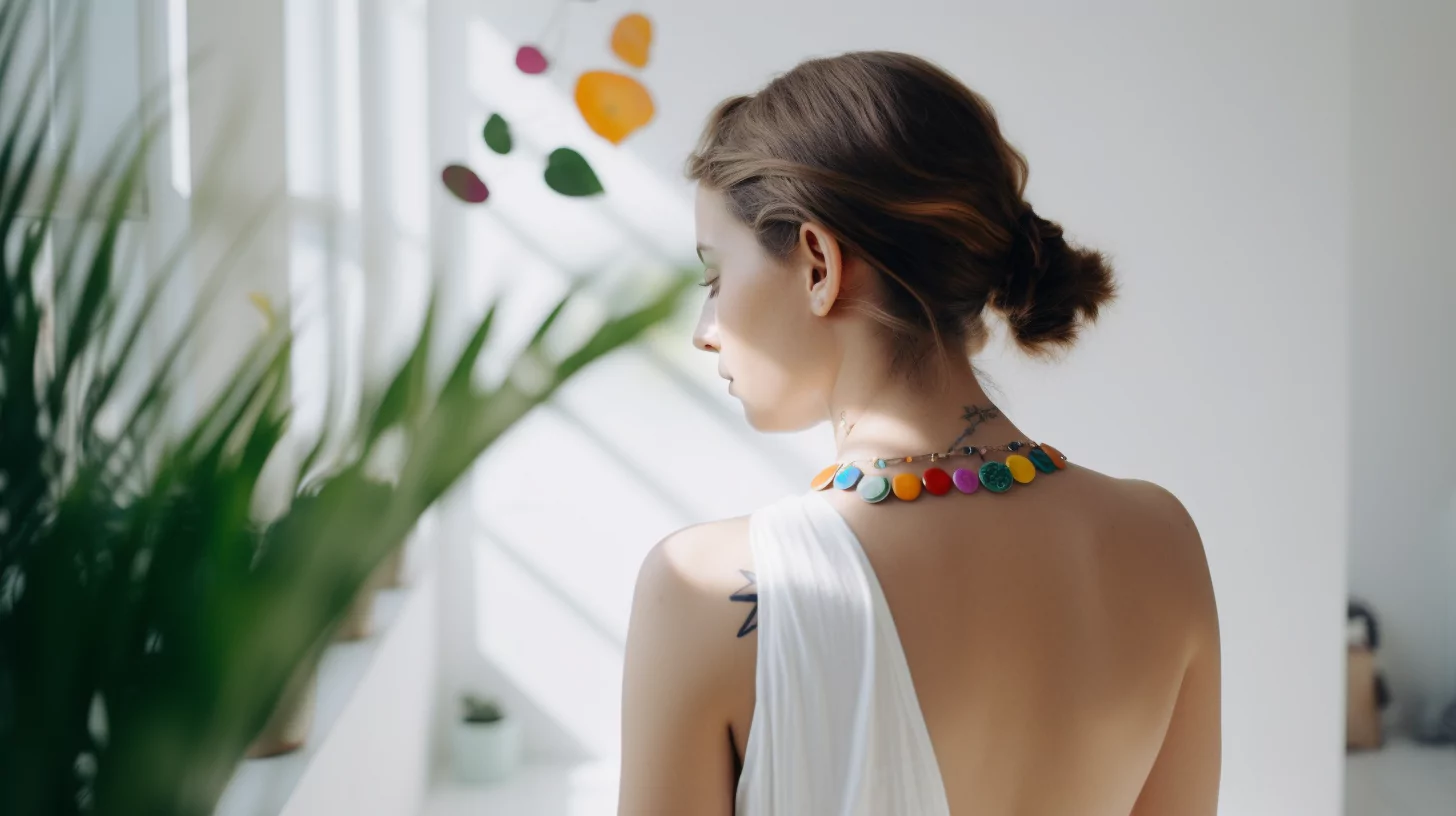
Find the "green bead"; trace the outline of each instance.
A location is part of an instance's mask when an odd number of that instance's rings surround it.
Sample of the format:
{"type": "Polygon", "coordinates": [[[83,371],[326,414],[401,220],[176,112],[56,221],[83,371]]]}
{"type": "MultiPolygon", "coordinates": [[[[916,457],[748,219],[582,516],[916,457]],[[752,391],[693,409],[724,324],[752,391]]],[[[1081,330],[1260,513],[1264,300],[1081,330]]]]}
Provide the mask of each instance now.
{"type": "Polygon", "coordinates": [[[882,476],[866,476],[859,483],[857,491],[861,498],[867,502],[874,503],[881,502],[891,494],[891,486],[889,480],[882,476]]]}
{"type": "Polygon", "coordinates": [[[988,462],[979,469],[978,475],[980,482],[989,490],[996,493],[1003,493],[1010,489],[1014,481],[1011,471],[1005,464],[998,462],[988,462]]]}
{"type": "Polygon", "coordinates": [[[1028,457],[1039,471],[1046,473],[1050,473],[1056,470],[1056,466],[1050,456],[1039,446],[1033,448],[1028,455],[1028,457]]]}

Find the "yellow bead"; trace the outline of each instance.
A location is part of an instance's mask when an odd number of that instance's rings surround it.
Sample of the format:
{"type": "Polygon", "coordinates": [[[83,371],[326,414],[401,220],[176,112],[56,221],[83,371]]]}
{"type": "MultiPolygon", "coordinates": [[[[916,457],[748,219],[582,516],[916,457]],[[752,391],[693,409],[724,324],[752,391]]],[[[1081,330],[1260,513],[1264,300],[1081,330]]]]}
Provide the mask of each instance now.
{"type": "Polygon", "coordinates": [[[902,500],[910,501],[918,498],[923,488],[921,480],[913,474],[907,473],[900,473],[893,478],[892,489],[895,495],[902,500]]]}
{"type": "Polygon", "coordinates": [[[1037,472],[1033,463],[1025,456],[1018,454],[1013,454],[1007,458],[1005,464],[1010,470],[1015,481],[1023,484],[1030,483],[1035,477],[1037,472]]]}

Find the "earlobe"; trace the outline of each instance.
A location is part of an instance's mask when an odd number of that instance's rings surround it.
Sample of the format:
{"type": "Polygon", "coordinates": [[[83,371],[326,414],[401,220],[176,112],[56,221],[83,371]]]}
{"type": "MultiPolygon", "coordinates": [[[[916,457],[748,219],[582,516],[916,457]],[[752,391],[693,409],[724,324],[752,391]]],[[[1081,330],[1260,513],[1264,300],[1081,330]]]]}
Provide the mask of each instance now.
{"type": "Polygon", "coordinates": [[[809,290],[811,307],[816,315],[823,316],[828,314],[839,294],[844,272],[843,259],[838,239],[822,225],[812,222],[807,222],[800,226],[800,250],[807,264],[808,277],[806,282],[809,290]]]}

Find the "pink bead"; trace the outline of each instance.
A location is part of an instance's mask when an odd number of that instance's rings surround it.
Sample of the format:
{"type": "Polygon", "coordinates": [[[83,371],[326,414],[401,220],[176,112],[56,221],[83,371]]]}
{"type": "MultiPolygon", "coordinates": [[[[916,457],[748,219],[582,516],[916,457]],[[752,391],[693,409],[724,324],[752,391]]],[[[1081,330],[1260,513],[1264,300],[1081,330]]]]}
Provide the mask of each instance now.
{"type": "Polygon", "coordinates": [[[952,481],[956,488],[967,495],[976,492],[980,485],[979,479],[975,471],[969,470],[965,468],[957,468],[952,475],[952,481]]]}

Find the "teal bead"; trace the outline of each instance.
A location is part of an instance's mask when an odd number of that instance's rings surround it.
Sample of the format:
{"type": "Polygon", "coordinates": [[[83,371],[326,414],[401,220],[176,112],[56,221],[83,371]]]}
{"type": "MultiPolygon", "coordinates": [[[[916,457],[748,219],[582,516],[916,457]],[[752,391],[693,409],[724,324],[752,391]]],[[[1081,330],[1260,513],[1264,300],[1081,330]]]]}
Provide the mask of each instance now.
{"type": "Polygon", "coordinates": [[[1028,455],[1028,457],[1039,471],[1046,473],[1054,472],[1057,468],[1050,456],[1039,446],[1033,448],[1028,455]]]}
{"type": "Polygon", "coordinates": [[[986,462],[979,470],[978,474],[980,482],[989,490],[996,493],[1003,493],[1010,489],[1014,481],[1011,471],[1005,464],[998,462],[986,462]]]}
{"type": "Polygon", "coordinates": [[[867,476],[859,481],[857,492],[866,502],[875,503],[881,502],[891,494],[891,485],[889,480],[882,476],[867,476]]]}
{"type": "Polygon", "coordinates": [[[883,469],[887,467],[886,459],[880,458],[875,460],[875,467],[878,469],[883,469]]]}
{"type": "Polygon", "coordinates": [[[843,490],[854,488],[864,474],[858,467],[851,465],[840,470],[835,476],[833,483],[836,488],[843,490]]]}

